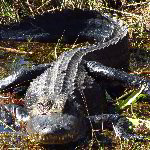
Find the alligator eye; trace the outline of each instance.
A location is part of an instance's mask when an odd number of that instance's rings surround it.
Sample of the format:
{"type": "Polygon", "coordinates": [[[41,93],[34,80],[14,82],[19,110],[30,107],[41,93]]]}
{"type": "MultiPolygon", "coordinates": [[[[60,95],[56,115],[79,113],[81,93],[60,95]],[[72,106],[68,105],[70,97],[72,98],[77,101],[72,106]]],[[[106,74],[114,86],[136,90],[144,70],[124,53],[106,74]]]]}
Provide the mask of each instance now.
{"type": "Polygon", "coordinates": [[[44,105],[41,103],[37,103],[37,106],[42,109],[44,108],[44,105]]]}
{"type": "Polygon", "coordinates": [[[41,112],[45,112],[44,109],[44,105],[41,103],[37,103],[37,107],[40,111],[41,112]]]}
{"type": "Polygon", "coordinates": [[[48,115],[45,113],[41,114],[44,115],[48,115]]]}

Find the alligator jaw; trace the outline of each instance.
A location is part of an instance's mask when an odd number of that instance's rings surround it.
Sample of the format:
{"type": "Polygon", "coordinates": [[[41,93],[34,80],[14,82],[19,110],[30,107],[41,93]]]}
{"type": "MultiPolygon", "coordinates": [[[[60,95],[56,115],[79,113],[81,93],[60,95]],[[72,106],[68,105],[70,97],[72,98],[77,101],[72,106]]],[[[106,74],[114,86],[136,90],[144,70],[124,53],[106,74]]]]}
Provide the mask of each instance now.
{"type": "Polygon", "coordinates": [[[79,133],[77,134],[78,133],[74,133],[70,134],[66,134],[62,135],[64,134],[59,135],[53,134],[32,134],[30,135],[31,139],[32,139],[39,143],[46,144],[66,144],[74,141],[74,140],[78,135],[79,137],[79,133]]]}
{"type": "Polygon", "coordinates": [[[85,133],[86,131],[83,132],[84,127],[85,123],[83,118],[78,118],[74,116],[71,115],[54,113],[54,114],[47,116],[49,115],[39,115],[34,117],[29,120],[27,126],[27,130],[30,136],[34,141],[35,138],[36,142],[38,142],[44,144],[62,144],[71,142],[76,141],[82,137],[85,133]],[[82,129],[82,133],[81,135],[81,131],[82,129]]]}

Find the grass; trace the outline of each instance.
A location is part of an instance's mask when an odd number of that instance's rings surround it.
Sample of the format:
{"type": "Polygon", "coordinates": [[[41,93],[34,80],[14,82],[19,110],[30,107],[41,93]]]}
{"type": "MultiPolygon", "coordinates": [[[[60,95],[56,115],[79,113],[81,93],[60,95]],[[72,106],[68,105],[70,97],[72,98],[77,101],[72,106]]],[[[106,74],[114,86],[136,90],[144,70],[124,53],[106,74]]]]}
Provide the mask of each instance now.
{"type": "MultiPolygon", "coordinates": [[[[150,4],[147,4],[148,0],[146,2],[138,3],[124,4],[121,10],[117,10],[108,7],[107,0],[99,0],[99,2],[96,0],[66,0],[62,2],[50,0],[42,0],[28,1],[22,0],[14,1],[10,0],[6,1],[2,0],[0,2],[0,15],[2,24],[8,24],[12,22],[17,22],[25,16],[30,15],[35,16],[33,15],[41,14],[47,11],[54,11],[52,10],[57,9],[72,8],[70,9],[78,8],[85,9],[87,8],[109,13],[113,11],[117,13],[117,17],[125,21],[128,26],[129,30],[129,49],[136,49],[136,51],[132,52],[131,59],[131,69],[138,71],[149,71],[150,65],[149,61],[145,66],[142,61],[140,63],[135,59],[137,56],[141,58],[145,57],[145,61],[150,58],[145,51],[150,51],[150,33],[145,30],[150,30],[147,24],[150,23],[150,4]],[[144,49],[144,57],[141,49],[144,49]]],[[[69,49],[72,47],[71,45],[51,44],[34,43],[30,42],[24,43],[16,42],[1,42],[0,46],[14,48],[21,51],[29,52],[33,52],[35,55],[29,55],[30,59],[34,62],[39,63],[43,63],[52,61],[56,59],[60,53],[69,49]]],[[[141,134],[145,134],[149,135],[149,129],[145,126],[150,123],[146,121],[150,121],[150,108],[148,100],[146,101],[140,98],[137,102],[136,98],[140,91],[136,91],[132,96],[128,96],[120,107],[123,107],[122,114],[130,118],[130,119],[136,127],[134,127],[134,132],[141,134]],[[139,124],[139,119],[142,123],[143,119],[145,124],[139,124]],[[134,101],[135,103],[129,106],[129,102],[133,102],[134,101]]],[[[112,143],[107,144],[103,143],[98,139],[99,135],[98,136],[99,132],[93,129],[92,133],[93,137],[91,141],[87,144],[83,144],[75,148],[78,149],[98,149],[105,150],[109,149],[122,150],[139,150],[143,149],[148,150],[150,149],[150,143],[145,143],[130,141],[124,141],[116,137],[113,132],[104,129],[100,129],[101,137],[106,136],[112,138],[112,143]]],[[[31,137],[23,136],[15,134],[8,133],[6,134],[0,134],[0,149],[46,149],[46,147],[37,143],[36,142],[36,137],[31,137]],[[21,143],[20,140],[17,139],[21,139],[21,143]]],[[[4,61],[5,62],[10,59],[14,60],[14,55],[6,54],[4,61]]],[[[0,73],[2,77],[5,76],[8,71],[1,67],[2,71],[0,73]]],[[[22,129],[23,131],[26,125],[22,124],[22,129]]],[[[80,44],[75,46],[80,47],[80,44]]]]}

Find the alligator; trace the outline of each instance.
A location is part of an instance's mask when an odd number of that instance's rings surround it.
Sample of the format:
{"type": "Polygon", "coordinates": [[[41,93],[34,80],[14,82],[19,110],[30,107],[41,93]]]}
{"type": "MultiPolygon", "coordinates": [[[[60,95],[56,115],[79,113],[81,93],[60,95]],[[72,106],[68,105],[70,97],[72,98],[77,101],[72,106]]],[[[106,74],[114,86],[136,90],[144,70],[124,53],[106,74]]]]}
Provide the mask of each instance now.
{"type": "MultiPolygon", "coordinates": [[[[25,82],[25,87],[27,87],[27,91],[25,91],[25,107],[29,114],[30,118],[27,122],[27,131],[31,136],[36,134],[36,141],[45,144],[63,144],[80,140],[87,135],[87,133],[91,128],[92,124],[96,125],[100,125],[102,121],[112,123],[116,135],[125,139],[129,139],[144,140],[144,137],[128,132],[129,122],[127,118],[116,113],[102,114],[102,103],[105,102],[105,90],[106,90],[113,95],[109,88],[116,88],[112,85],[116,80],[123,86],[139,88],[143,85],[145,85],[144,93],[150,94],[150,80],[135,76],[127,73],[128,63],[129,57],[127,47],[127,27],[120,22],[122,21],[117,21],[107,16],[95,11],[80,10],[79,16],[83,14],[84,18],[81,22],[80,30],[73,36],[71,36],[71,41],[75,40],[75,36],[81,40],[89,40],[92,44],[84,47],[72,49],[70,51],[62,53],[57,60],[49,64],[45,64],[34,67],[28,70],[24,69],[20,70],[14,74],[7,77],[0,81],[0,88],[1,92],[14,91],[16,87],[21,87],[21,89],[25,82]],[[124,70],[117,70],[120,66],[124,70]]],[[[33,25],[30,31],[12,32],[16,24],[13,27],[8,29],[8,33],[2,29],[0,34],[2,40],[26,40],[31,36],[32,40],[39,41],[43,38],[47,41],[53,41],[53,37],[51,37],[50,32],[47,32],[40,27],[33,25]]],[[[65,43],[72,33],[64,27],[61,31],[64,35],[65,43]]],[[[76,24],[74,21],[72,26],[69,21],[69,28],[76,24]]],[[[55,40],[61,35],[56,33],[55,40]]],[[[79,17],[75,18],[79,21],[83,17],[79,17]]],[[[73,14],[77,12],[69,10],[73,14]]],[[[19,25],[22,25],[22,21],[19,25]]]]}
{"type": "MultiPolygon", "coordinates": [[[[79,43],[88,41],[89,42],[95,42],[104,39],[103,35],[102,35],[101,30],[97,30],[99,29],[94,26],[102,26],[98,22],[97,18],[102,16],[95,11],[83,11],[79,9],[75,9],[73,12],[71,9],[66,9],[62,11],[55,10],[57,11],[44,13],[43,15],[39,15],[32,17],[26,17],[18,23],[13,23],[6,25],[1,25],[0,28],[0,40],[3,41],[7,40],[18,41],[23,41],[50,42],[56,42],[62,37],[61,41],[64,43],[73,43],[77,40],[79,43]],[[102,37],[97,36],[98,34],[102,37]]],[[[104,28],[108,28],[107,26],[104,28]]]]}

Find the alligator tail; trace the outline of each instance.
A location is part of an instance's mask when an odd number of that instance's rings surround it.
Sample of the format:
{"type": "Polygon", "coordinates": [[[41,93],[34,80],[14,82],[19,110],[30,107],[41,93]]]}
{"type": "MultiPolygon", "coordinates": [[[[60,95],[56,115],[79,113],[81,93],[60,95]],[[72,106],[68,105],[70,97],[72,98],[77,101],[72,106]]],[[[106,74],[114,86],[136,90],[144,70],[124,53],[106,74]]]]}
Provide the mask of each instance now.
{"type": "Polygon", "coordinates": [[[115,131],[116,136],[117,136],[126,140],[133,140],[142,141],[146,141],[145,137],[143,136],[137,135],[129,132],[130,123],[128,119],[118,114],[101,114],[103,115],[88,116],[87,118],[94,124],[99,124],[103,122],[105,122],[112,123],[114,131],[115,131]]]}

